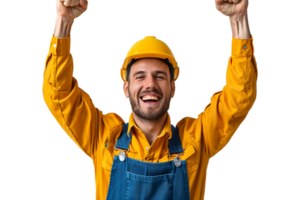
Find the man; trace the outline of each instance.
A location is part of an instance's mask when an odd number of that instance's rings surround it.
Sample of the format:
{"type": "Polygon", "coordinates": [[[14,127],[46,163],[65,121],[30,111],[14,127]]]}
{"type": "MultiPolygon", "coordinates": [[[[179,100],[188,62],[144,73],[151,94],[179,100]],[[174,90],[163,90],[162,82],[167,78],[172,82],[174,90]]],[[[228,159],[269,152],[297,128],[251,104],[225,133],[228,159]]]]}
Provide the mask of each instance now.
{"type": "Polygon", "coordinates": [[[166,44],[152,36],[139,41],[132,47],[128,53],[121,70],[121,76],[124,81],[124,94],[130,101],[133,111],[127,125],[117,114],[109,114],[105,115],[95,107],[88,95],[78,87],[77,80],[72,77],[73,65],[70,49],[70,30],[75,18],[80,16],[87,8],[88,2],[84,0],[57,0],[57,18],[55,31],[51,42],[50,51],[46,60],[43,91],[45,102],[54,116],[65,131],[84,152],[93,159],[96,179],[96,199],[204,199],[206,172],[209,159],[222,149],[228,142],[251,108],[256,98],[256,89],[257,71],[255,59],[253,55],[253,44],[248,25],[247,14],[248,0],[215,0],[217,9],[230,18],[233,36],[232,41],[232,55],[228,64],[227,77],[227,83],[223,90],[214,94],[211,98],[211,102],[197,118],[184,118],[176,126],[172,126],[167,112],[170,101],[175,92],[175,81],[179,74],[179,69],[171,51],[166,44]]]}

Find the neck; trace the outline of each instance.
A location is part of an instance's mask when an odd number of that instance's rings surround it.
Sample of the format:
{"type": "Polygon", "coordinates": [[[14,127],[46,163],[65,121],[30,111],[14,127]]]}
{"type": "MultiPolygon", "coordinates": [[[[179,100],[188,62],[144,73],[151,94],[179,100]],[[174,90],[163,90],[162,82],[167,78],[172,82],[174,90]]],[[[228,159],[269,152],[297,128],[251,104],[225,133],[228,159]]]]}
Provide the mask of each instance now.
{"type": "Polygon", "coordinates": [[[156,138],[161,132],[165,125],[167,118],[167,113],[160,118],[156,120],[149,120],[138,117],[134,112],[133,114],[134,120],[137,126],[139,127],[146,137],[150,145],[153,143],[156,138]]]}

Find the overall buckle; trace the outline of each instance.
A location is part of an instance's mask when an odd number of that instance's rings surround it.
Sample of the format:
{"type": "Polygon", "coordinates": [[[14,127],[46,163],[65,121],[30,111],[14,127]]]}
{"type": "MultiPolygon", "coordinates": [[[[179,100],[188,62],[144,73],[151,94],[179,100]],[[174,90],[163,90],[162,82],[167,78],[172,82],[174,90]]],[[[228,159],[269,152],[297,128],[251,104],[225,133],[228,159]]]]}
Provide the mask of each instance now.
{"type": "MultiPolygon", "coordinates": [[[[124,162],[126,157],[126,150],[124,152],[124,149],[121,149],[114,147],[115,150],[120,151],[121,151],[119,154],[119,160],[122,162],[124,162]]],[[[129,149],[127,149],[128,153],[129,151],[129,149]]]]}
{"type": "MultiPolygon", "coordinates": [[[[184,150],[183,152],[176,155],[174,160],[172,161],[174,161],[174,165],[177,167],[180,167],[181,165],[181,159],[177,156],[184,155],[184,150]]],[[[171,155],[170,154],[169,152],[169,157],[175,157],[171,155]]]]}

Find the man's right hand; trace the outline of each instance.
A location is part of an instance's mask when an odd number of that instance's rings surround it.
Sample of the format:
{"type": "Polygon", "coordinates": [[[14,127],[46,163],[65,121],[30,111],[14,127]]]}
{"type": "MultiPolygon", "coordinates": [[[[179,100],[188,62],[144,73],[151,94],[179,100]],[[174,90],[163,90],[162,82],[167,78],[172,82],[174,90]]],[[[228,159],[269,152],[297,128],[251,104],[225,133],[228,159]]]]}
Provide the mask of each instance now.
{"type": "Polygon", "coordinates": [[[70,19],[74,19],[78,17],[84,12],[87,10],[88,1],[86,0],[57,0],[57,15],[61,17],[70,19]]]}
{"type": "Polygon", "coordinates": [[[76,21],[76,19],[80,17],[89,10],[90,3],[89,0],[55,0],[54,3],[55,16],[54,20],[55,26],[54,24],[52,32],[55,38],[65,38],[71,36],[73,33],[74,26],[73,25],[76,21]]]}

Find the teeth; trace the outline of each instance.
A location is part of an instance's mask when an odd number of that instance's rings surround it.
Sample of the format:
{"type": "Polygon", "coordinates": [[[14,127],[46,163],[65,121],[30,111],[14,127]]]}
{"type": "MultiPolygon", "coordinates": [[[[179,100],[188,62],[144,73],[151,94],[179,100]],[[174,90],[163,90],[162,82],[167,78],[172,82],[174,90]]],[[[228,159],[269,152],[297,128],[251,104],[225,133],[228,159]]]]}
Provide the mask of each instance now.
{"type": "Polygon", "coordinates": [[[143,96],[142,99],[142,100],[146,101],[144,100],[156,100],[157,102],[158,98],[159,97],[155,96],[145,95],[147,96],[143,96]]]}

